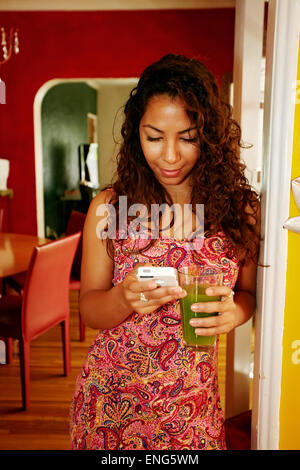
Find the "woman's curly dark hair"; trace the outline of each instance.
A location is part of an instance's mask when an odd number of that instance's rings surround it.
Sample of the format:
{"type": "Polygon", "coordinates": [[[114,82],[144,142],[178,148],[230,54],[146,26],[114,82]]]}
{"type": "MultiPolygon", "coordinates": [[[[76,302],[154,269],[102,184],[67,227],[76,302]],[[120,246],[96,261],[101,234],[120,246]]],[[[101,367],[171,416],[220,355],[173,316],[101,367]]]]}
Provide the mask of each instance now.
{"type": "MultiPolygon", "coordinates": [[[[251,188],[244,174],[245,166],[240,160],[241,134],[240,126],[232,117],[232,107],[221,98],[218,85],[213,75],[200,61],[180,55],[168,54],[145,69],[141,76],[137,85],[131,92],[124,109],[125,119],[121,129],[122,141],[117,159],[117,171],[115,180],[111,185],[117,196],[126,195],[128,206],[137,202],[145,205],[149,210],[151,203],[172,205],[172,200],[167,191],[155,177],[145,158],[140,144],[139,127],[141,119],[145,112],[149,99],[154,96],[165,94],[173,98],[178,97],[184,101],[187,114],[198,130],[199,142],[199,157],[191,173],[192,192],[190,204],[204,204],[205,235],[209,236],[223,230],[235,246],[243,263],[247,258],[257,259],[259,238],[255,225],[259,203],[258,195],[251,188]]],[[[112,254],[111,247],[112,241],[108,239],[108,252],[112,254]]],[[[113,203],[118,215],[118,202],[115,198],[113,203]]],[[[142,252],[156,241],[152,240],[142,252]]]]}

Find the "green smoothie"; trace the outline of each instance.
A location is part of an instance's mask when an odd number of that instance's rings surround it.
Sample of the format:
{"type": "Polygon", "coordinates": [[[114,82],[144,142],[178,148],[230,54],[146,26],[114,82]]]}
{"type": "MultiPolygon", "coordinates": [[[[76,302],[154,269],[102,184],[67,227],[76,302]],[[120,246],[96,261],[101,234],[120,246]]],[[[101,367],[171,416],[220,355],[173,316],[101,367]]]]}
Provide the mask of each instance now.
{"type": "Polygon", "coordinates": [[[187,346],[201,347],[202,346],[209,346],[214,344],[217,336],[200,336],[195,334],[195,328],[189,324],[190,319],[195,318],[214,316],[218,314],[217,312],[213,313],[195,312],[191,310],[191,305],[195,303],[209,302],[214,301],[220,301],[222,296],[207,296],[204,291],[210,286],[201,284],[196,286],[192,285],[182,286],[185,291],[186,289],[187,295],[180,299],[181,311],[183,334],[184,340],[187,346]]]}

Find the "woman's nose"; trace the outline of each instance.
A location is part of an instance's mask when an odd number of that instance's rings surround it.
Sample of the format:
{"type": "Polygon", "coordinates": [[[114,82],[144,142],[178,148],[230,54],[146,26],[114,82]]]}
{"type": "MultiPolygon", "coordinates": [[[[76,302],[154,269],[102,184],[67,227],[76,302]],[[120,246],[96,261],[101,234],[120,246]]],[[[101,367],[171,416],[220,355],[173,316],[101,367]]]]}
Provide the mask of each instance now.
{"type": "Polygon", "coordinates": [[[176,162],[180,159],[180,155],[177,147],[176,142],[172,141],[167,141],[163,152],[163,160],[171,164],[176,162]]]}

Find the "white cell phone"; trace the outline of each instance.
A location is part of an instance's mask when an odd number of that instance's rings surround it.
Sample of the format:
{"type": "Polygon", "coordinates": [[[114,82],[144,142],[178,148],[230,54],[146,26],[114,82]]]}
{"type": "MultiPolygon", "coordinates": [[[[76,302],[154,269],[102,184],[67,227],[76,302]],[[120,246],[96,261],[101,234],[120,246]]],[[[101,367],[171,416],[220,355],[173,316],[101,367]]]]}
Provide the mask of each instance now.
{"type": "Polygon", "coordinates": [[[172,267],[152,267],[146,266],[144,267],[138,267],[137,273],[137,277],[139,281],[149,281],[153,280],[160,286],[178,286],[178,274],[176,269],[172,267]]]}

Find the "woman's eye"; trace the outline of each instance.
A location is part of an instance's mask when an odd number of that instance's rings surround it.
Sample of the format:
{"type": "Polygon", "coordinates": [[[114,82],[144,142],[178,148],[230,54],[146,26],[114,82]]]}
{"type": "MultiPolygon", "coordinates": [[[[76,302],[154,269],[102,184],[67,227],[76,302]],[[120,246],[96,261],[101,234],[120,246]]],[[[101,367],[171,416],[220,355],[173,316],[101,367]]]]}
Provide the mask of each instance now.
{"type": "Polygon", "coordinates": [[[155,138],[148,136],[147,136],[147,140],[151,142],[157,142],[162,138],[160,137],[155,138]]]}
{"type": "Polygon", "coordinates": [[[198,137],[193,137],[195,138],[182,138],[183,143],[184,142],[191,143],[196,143],[198,139],[196,138],[198,137]]]}
{"type": "MultiPolygon", "coordinates": [[[[181,138],[181,141],[187,143],[196,143],[198,139],[197,136],[193,138],[181,138]]],[[[150,142],[158,142],[162,140],[162,137],[155,137],[147,136],[147,140],[150,142]]]]}

